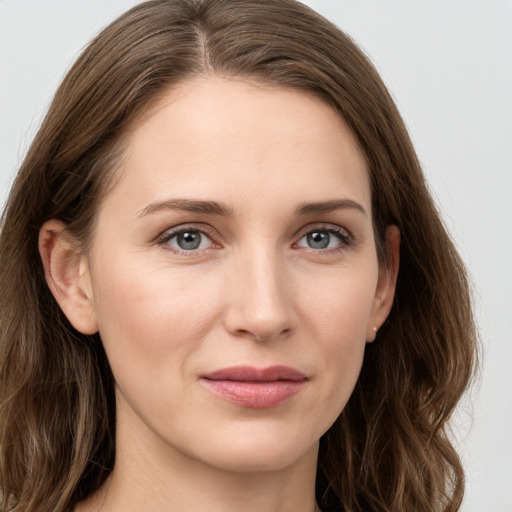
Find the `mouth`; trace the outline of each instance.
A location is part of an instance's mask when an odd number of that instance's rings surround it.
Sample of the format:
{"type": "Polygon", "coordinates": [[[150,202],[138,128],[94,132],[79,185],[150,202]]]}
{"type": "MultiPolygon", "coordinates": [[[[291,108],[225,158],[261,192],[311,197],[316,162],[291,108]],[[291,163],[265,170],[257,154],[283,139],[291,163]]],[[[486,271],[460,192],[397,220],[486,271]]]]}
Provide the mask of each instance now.
{"type": "Polygon", "coordinates": [[[260,369],[248,366],[237,366],[218,370],[201,376],[201,382],[214,394],[236,405],[248,408],[268,408],[277,406],[289,400],[300,391],[308,379],[303,373],[293,368],[284,366],[276,366],[260,369]]]}

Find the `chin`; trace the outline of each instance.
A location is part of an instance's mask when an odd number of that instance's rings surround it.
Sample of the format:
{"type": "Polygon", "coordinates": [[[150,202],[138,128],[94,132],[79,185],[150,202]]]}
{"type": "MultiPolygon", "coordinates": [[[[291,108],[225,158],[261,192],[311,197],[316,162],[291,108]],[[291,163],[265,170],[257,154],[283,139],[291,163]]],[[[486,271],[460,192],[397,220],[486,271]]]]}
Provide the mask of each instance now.
{"type": "Polygon", "coordinates": [[[258,472],[279,471],[312,457],[316,459],[319,443],[318,439],[311,441],[303,439],[298,439],[293,436],[285,435],[281,432],[279,436],[271,436],[262,434],[251,436],[228,436],[221,442],[211,443],[208,452],[204,453],[202,459],[208,464],[216,467],[225,471],[241,473],[248,472],[258,472]]]}

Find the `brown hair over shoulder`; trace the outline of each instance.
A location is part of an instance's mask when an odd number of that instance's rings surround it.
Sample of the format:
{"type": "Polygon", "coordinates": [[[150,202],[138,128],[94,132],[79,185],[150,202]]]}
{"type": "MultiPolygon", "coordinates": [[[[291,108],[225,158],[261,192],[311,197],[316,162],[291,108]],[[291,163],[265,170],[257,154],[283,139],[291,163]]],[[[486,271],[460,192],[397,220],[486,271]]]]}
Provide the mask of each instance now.
{"type": "Polygon", "coordinates": [[[371,180],[374,223],[379,259],[385,263],[385,228],[393,223],[401,229],[401,261],[394,306],[375,343],[367,346],[362,371],[350,402],[321,440],[317,477],[317,498],[321,507],[338,506],[347,511],[431,512],[459,510],[465,481],[460,461],[447,435],[447,422],[473,374],[476,338],[465,269],[436,211],[404,123],[374,67],[348,36],[312,10],[292,0],[154,0],[136,6],[101,32],[84,51],[63,81],[19,171],[3,215],[0,238],[0,482],[3,495],[2,511],[31,512],[57,512],[66,510],[98,489],[111,471],[115,456],[115,404],[113,378],[98,335],[87,336],[75,331],[61,311],[46,284],[38,251],[38,230],[51,217],[64,221],[85,251],[93,229],[98,204],[109,189],[123,153],[123,135],[169,87],[199,75],[246,78],[266,84],[306,91],[321,98],[338,111],[354,133],[367,159],[371,180]]]}

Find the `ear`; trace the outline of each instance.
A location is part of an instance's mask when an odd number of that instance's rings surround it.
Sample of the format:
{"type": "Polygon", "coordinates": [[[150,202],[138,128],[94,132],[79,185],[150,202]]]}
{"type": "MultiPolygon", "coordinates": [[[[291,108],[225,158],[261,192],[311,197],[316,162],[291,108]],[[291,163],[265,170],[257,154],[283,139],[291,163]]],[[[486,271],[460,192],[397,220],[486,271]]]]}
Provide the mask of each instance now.
{"type": "Polygon", "coordinates": [[[93,334],[98,331],[98,327],[94,307],[91,280],[87,256],[78,250],[64,223],[53,218],[43,225],[39,233],[39,250],[43,265],[47,283],[53,295],[71,324],[80,332],[84,334],[93,334]]]}
{"type": "Polygon", "coordinates": [[[369,323],[367,327],[367,342],[374,342],[377,332],[380,327],[385,321],[391,310],[395,293],[396,283],[399,269],[400,237],[400,232],[397,226],[393,225],[387,228],[386,233],[386,260],[379,270],[379,276],[372,307],[372,312],[369,323]]]}

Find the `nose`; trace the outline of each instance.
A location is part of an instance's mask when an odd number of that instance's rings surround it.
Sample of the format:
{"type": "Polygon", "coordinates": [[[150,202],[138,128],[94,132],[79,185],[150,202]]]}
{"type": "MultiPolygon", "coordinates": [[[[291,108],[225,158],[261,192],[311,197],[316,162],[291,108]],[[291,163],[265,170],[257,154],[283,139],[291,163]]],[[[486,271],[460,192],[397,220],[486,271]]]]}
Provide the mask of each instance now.
{"type": "Polygon", "coordinates": [[[285,262],[271,249],[267,250],[260,248],[248,252],[238,258],[231,269],[228,286],[229,292],[224,317],[225,328],[233,335],[262,341],[287,336],[297,327],[297,315],[294,307],[291,281],[287,277],[285,262]]]}

